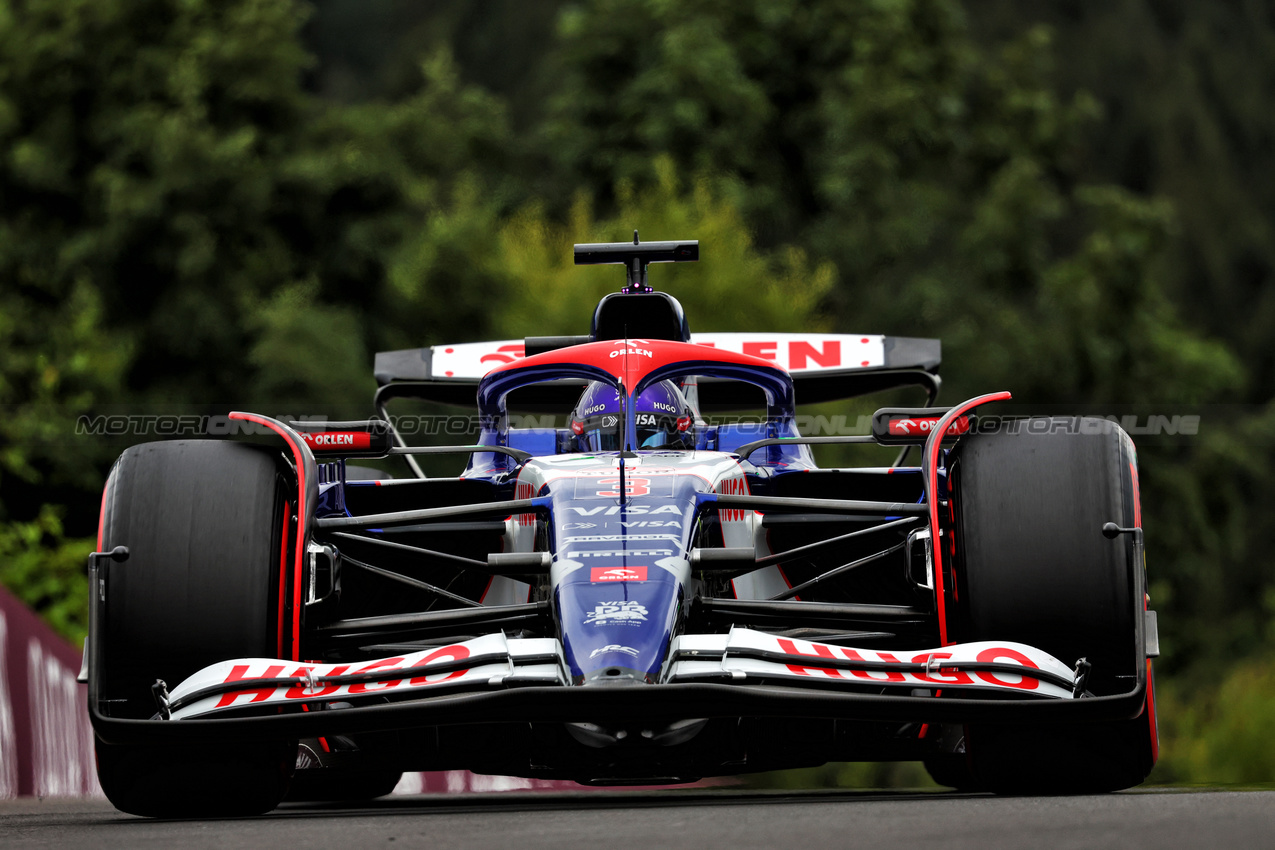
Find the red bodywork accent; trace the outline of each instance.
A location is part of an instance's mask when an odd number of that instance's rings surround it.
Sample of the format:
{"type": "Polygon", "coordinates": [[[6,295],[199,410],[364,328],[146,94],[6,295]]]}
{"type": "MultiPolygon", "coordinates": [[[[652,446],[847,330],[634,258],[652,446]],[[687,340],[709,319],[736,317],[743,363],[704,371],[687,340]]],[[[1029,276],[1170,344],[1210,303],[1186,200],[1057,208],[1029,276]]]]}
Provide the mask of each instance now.
{"type": "Polygon", "coordinates": [[[99,522],[97,538],[97,551],[102,551],[104,543],[104,525],[105,511],[110,481],[109,476],[107,482],[103,488],[99,513],[99,522]]]}
{"type": "MultiPolygon", "coordinates": [[[[330,748],[325,737],[320,737],[317,739],[324,752],[331,752],[330,748]]],[[[303,712],[308,712],[309,708],[307,704],[302,704],[301,708],[303,712]]]]}
{"type": "MultiPolygon", "coordinates": [[[[490,353],[480,358],[480,363],[485,363],[491,361],[496,361],[508,364],[524,357],[525,350],[525,346],[520,344],[502,345],[497,350],[498,353],[490,353]]],[[[446,353],[451,353],[452,349],[448,348],[446,353]]]]}
{"type": "MultiPolygon", "coordinates": [[[[1158,760],[1159,746],[1155,707],[1152,661],[1149,657],[1146,661],[1147,680],[1146,711],[1148,715],[1149,731],[1153,764],[1158,760]]],[[[1135,461],[1131,460],[1129,466],[1131,476],[1134,506],[1134,527],[1141,528],[1142,520],[1140,498],[1140,484],[1135,461]]],[[[1144,610],[1148,608],[1149,597],[1144,594],[1144,610]]]]}
{"type": "Polygon", "coordinates": [[[307,489],[305,444],[295,442],[292,437],[295,433],[273,419],[249,413],[235,411],[229,414],[228,419],[246,421],[265,426],[279,435],[289,447],[294,458],[298,483],[297,511],[298,523],[298,533],[295,546],[293,585],[292,639],[291,660],[299,660],[301,605],[301,593],[305,548],[303,544],[305,536],[302,526],[308,514],[306,500],[307,489]]]}
{"type": "Polygon", "coordinates": [[[695,344],[663,340],[650,340],[635,338],[627,340],[611,340],[579,345],[535,355],[493,368],[488,375],[516,369],[541,366],[582,364],[600,369],[619,378],[625,387],[633,388],[649,373],[664,366],[685,361],[708,361],[752,366],[787,372],[773,361],[695,344]]]}
{"type": "Polygon", "coordinates": [[[939,625],[940,645],[949,645],[947,630],[942,564],[942,548],[937,539],[940,528],[939,515],[939,503],[937,497],[938,469],[938,457],[942,443],[942,436],[953,421],[975,407],[991,402],[1012,399],[1011,393],[1003,391],[973,398],[953,408],[941,418],[926,440],[924,460],[928,462],[926,489],[929,505],[929,515],[931,532],[935,539],[933,547],[936,601],[939,625]]]}
{"type": "MultiPolygon", "coordinates": [[[[775,564],[788,589],[792,589],[793,585],[791,580],[787,575],[781,564],[775,564]]],[[[799,594],[794,596],[793,599],[797,601],[802,601],[799,594]]]]}
{"type": "MultiPolygon", "coordinates": [[[[238,697],[251,694],[250,702],[260,702],[269,698],[278,687],[271,685],[238,691],[224,693],[217,704],[218,709],[232,705],[238,697]]],[[[231,671],[222,682],[227,683],[243,680],[251,680],[258,677],[251,677],[247,675],[250,668],[247,664],[233,666],[231,671]]],[[[284,669],[284,665],[268,665],[261,677],[268,679],[280,676],[284,669]]]]}
{"type": "Polygon", "coordinates": [[[1148,715],[1150,741],[1152,750],[1152,760],[1154,764],[1158,760],[1159,747],[1158,742],[1158,730],[1155,711],[1154,690],[1152,674],[1152,661],[1148,658],[1146,662],[1147,676],[1146,711],[1148,715]]]}
{"type": "Polygon", "coordinates": [[[1131,460],[1129,464],[1131,474],[1134,506],[1134,526],[1140,528],[1141,524],[1140,485],[1135,462],[1131,460]]]}
{"type": "Polygon", "coordinates": [[[287,555],[291,524],[291,507],[286,498],[283,503],[283,525],[281,533],[281,546],[279,572],[278,607],[277,618],[278,629],[277,648],[277,654],[282,655],[284,646],[285,632],[284,622],[286,605],[287,571],[287,555]]]}
{"type": "Polygon", "coordinates": [[[591,568],[590,581],[594,583],[599,582],[630,581],[647,582],[648,568],[644,566],[639,567],[597,567],[591,568]]]}
{"type": "MultiPolygon", "coordinates": [[[[956,551],[955,530],[954,498],[949,487],[949,496],[948,500],[949,508],[949,551],[954,560],[956,551]]],[[[959,588],[954,571],[952,578],[952,593],[954,601],[959,601],[959,588]]]]}
{"type": "Polygon", "coordinates": [[[788,360],[792,369],[807,369],[807,360],[811,360],[820,367],[833,368],[841,365],[841,340],[829,340],[823,343],[823,349],[817,349],[809,342],[793,340],[789,342],[788,360]]]}
{"type": "MultiPolygon", "coordinates": [[[[940,417],[911,417],[899,416],[888,420],[887,430],[889,435],[898,436],[904,436],[930,433],[931,429],[940,421],[940,417]]],[[[957,436],[967,433],[971,426],[971,421],[967,417],[951,423],[945,430],[945,436],[957,436]]]]}
{"type": "Polygon", "coordinates": [[[301,437],[313,451],[336,451],[367,450],[371,448],[371,434],[363,431],[333,431],[331,432],[301,433],[301,437]]]}
{"type": "MultiPolygon", "coordinates": [[[[923,739],[927,737],[930,725],[929,723],[924,723],[921,727],[917,738],[923,739]]],[[[942,692],[940,688],[935,691],[935,698],[940,698],[942,692]]]]}

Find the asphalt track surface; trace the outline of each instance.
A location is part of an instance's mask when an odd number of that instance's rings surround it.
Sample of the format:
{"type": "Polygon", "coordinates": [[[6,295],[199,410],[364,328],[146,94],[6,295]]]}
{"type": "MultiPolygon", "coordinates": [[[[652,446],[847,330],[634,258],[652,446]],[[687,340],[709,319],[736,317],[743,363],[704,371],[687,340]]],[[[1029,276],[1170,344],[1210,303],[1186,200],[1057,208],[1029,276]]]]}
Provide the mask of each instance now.
{"type": "Polygon", "coordinates": [[[941,793],[847,792],[765,793],[732,791],[533,793],[469,794],[387,798],[357,807],[289,804],[268,815],[252,819],[154,821],[119,814],[104,801],[26,800],[0,801],[0,848],[109,848],[185,850],[197,848],[431,848],[454,850],[477,848],[629,850],[640,847],[811,850],[818,848],[924,848],[995,850],[1002,848],[1246,848],[1275,847],[1275,791],[1193,791],[1151,789],[1103,796],[1001,798],[941,793]]]}

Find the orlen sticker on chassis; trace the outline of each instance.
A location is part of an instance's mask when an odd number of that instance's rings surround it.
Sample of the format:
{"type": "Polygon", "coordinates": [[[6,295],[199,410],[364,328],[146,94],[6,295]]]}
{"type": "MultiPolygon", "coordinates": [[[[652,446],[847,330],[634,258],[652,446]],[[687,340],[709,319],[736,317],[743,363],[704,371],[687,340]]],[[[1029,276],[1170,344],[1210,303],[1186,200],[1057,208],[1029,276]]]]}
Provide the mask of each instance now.
{"type": "Polygon", "coordinates": [[[566,684],[558,642],[551,638],[508,640],[500,633],[441,647],[393,657],[342,664],[322,664],[259,658],[219,662],[192,675],[172,691],[169,698],[174,703],[204,688],[243,680],[284,678],[295,679],[291,684],[247,688],[208,697],[173,711],[174,720],[259,704],[298,704],[314,701],[346,701],[364,696],[375,697],[386,692],[401,693],[458,686],[499,685],[500,680],[511,674],[511,663],[519,679],[544,678],[544,684],[566,684]],[[334,684],[324,682],[331,677],[403,669],[404,676],[373,682],[334,684]],[[432,672],[429,667],[445,666],[449,669],[432,672]],[[468,661],[474,665],[458,667],[468,661]]]}
{"type": "Polygon", "coordinates": [[[647,578],[647,567],[641,566],[639,567],[591,567],[590,582],[630,581],[646,582],[647,578]]]}

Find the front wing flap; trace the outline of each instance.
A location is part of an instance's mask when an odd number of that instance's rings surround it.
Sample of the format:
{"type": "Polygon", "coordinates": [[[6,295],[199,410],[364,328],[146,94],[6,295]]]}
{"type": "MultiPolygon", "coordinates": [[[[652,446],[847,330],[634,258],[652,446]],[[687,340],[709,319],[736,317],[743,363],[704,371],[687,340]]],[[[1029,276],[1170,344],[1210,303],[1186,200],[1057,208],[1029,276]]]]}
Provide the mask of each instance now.
{"type": "Polygon", "coordinates": [[[161,711],[171,719],[191,718],[256,706],[348,703],[431,696],[451,691],[536,685],[551,686],[568,684],[569,680],[561,645],[555,638],[509,639],[503,634],[492,634],[469,640],[398,656],[341,664],[324,664],[257,658],[225,661],[203,668],[173,689],[161,711]]]}
{"type": "MultiPolygon", "coordinates": [[[[880,693],[971,689],[1016,697],[1069,700],[1077,693],[1076,676],[1064,663],[1033,647],[1011,642],[981,642],[908,652],[901,658],[891,652],[829,645],[785,638],[738,627],[726,635],[684,635],[674,640],[660,683],[643,688],[699,682],[739,685],[790,684],[839,690],[850,689],[880,693]]],[[[161,707],[160,718],[180,720],[259,708],[344,704],[352,708],[363,702],[419,700],[463,690],[502,690],[526,686],[569,687],[570,681],[561,646],[555,638],[511,639],[494,634],[399,656],[342,664],[322,664],[258,658],[221,661],[192,675],[172,690],[161,707]]]]}
{"type": "Polygon", "coordinates": [[[1076,693],[1076,674],[1053,656],[1022,643],[986,641],[952,645],[940,649],[910,650],[905,653],[837,646],[780,637],[744,628],[735,628],[727,635],[684,635],[674,640],[668,682],[727,681],[736,683],[782,681],[795,684],[881,688],[934,689],[992,691],[1070,700],[1076,693]]]}

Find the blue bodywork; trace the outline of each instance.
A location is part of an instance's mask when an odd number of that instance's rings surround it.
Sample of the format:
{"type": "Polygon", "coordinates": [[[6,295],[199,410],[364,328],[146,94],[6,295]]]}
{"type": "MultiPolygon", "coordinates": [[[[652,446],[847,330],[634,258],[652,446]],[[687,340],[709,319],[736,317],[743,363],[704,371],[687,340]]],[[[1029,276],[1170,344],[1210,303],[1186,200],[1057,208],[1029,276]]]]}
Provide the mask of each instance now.
{"type": "MultiPolygon", "coordinates": [[[[816,469],[808,445],[798,444],[766,446],[744,461],[730,453],[744,443],[763,438],[797,437],[791,376],[779,368],[696,359],[658,366],[626,388],[621,377],[588,362],[535,363],[490,373],[479,385],[477,396],[481,427],[478,445],[504,446],[529,451],[534,457],[522,463],[504,453],[474,452],[462,477],[468,480],[489,482],[504,499],[546,498],[549,507],[547,547],[553,557],[549,595],[571,677],[576,684],[610,684],[657,681],[668,656],[670,641],[680,631],[694,587],[689,562],[691,548],[704,544],[693,539],[717,492],[766,493],[778,477],[816,469]],[[761,388],[767,407],[764,423],[699,428],[696,451],[578,452],[570,430],[515,431],[508,428],[506,400],[512,391],[537,383],[566,380],[603,382],[622,391],[629,434],[635,432],[633,398],[654,382],[691,375],[742,381],[761,388]]],[[[336,481],[344,478],[334,470],[320,486],[320,513],[345,513],[336,481]]],[[[736,510],[746,543],[713,540],[711,545],[752,545],[752,518],[736,510]]],[[[531,537],[515,539],[513,551],[531,551],[531,537]]],[[[510,517],[510,526],[536,526],[532,517],[510,517]]],[[[899,475],[917,475],[918,469],[899,469],[899,475]]]]}

